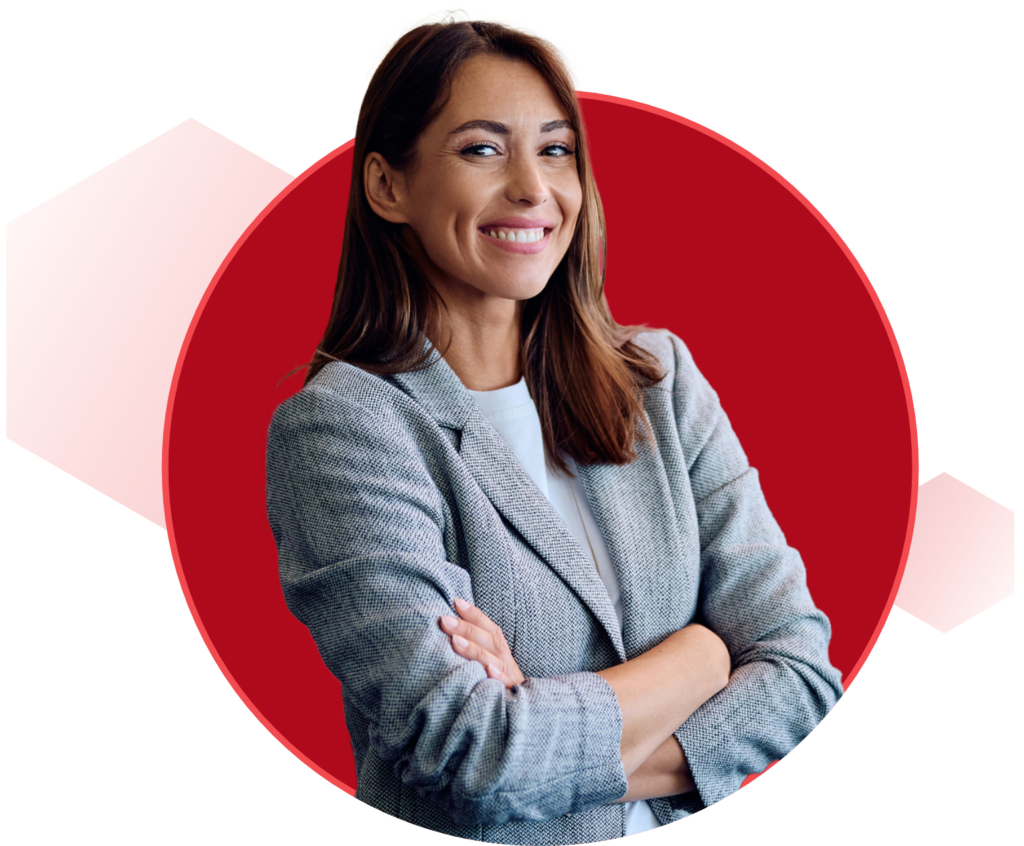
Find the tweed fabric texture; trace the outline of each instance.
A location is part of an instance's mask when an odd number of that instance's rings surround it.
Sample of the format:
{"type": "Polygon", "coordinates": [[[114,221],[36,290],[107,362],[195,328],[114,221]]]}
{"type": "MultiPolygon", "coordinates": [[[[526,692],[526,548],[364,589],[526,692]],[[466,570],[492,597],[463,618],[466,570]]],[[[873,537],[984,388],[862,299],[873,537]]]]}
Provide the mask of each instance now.
{"type": "Polygon", "coordinates": [[[619,579],[625,620],[622,630],[592,561],[437,352],[430,367],[386,378],[344,363],[328,363],[306,387],[279,407],[269,428],[267,461],[268,516],[278,548],[281,581],[289,609],[308,627],[328,668],[339,679],[357,767],[357,797],[399,818],[453,835],[496,843],[583,843],[623,836],[624,814],[618,800],[628,788],[619,753],[622,719],[614,692],[595,671],[637,656],[693,621],[710,626],[728,645],[734,668],[728,687],[704,704],[676,731],[699,791],[650,803],[662,824],[679,819],[734,792],[746,776],[789,752],[841,696],[840,674],[828,663],[829,622],[810,599],[801,556],[787,545],[713,389],[700,374],[682,340],[667,332],[644,332],[635,339],[661,361],[667,376],[644,393],[645,411],[655,434],[629,465],[582,465],[578,471],[619,579]],[[454,597],[472,600],[502,628],[527,682],[510,690],[453,651],[437,620],[442,614],[454,614],[454,597]]]}

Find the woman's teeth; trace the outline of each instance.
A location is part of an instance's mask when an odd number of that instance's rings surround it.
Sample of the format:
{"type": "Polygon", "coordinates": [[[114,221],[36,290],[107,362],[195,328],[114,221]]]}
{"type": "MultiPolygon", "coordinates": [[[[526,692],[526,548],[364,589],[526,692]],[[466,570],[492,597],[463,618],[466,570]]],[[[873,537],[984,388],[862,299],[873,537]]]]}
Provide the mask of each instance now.
{"type": "Polygon", "coordinates": [[[537,229],[506,229],[484,230],[485,234],[490,237],[517,243],[530,243],[542,240],[544,236],[544,228],[537,229]]]}

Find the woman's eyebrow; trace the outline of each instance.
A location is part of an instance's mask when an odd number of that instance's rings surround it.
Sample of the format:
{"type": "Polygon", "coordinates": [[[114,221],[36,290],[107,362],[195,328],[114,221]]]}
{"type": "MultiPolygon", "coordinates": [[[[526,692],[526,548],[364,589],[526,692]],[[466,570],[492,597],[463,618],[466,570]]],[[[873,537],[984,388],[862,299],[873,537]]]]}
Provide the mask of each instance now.
{"type": "MultiPolygon", "coordinates": [[[[449,135],[457,134],[472,129],[483,129],[497,134],[508,135],[511,131],[507,125],[496,121],[486,120],[471,120],[450,131],[449,135]]],[[[542,123],[540,132],[545,133],[564,128],[572,128],[571,121],[560,119],[542,123]]]]}

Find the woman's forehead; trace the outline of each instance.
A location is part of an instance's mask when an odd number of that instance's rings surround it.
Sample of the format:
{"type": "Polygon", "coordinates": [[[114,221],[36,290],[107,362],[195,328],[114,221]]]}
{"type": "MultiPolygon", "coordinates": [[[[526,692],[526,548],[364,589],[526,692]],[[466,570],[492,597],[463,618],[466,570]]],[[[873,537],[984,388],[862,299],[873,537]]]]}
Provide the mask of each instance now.
{"type": "Polygon", "coordinates": [[[491,56],[477,56],[464,63],[454,77],[449,98],[436,122],[446,135],[454,131],[475,129],[498,131],[500,126],[512,131],[544,132],[571,126],[568,115],[548,83],[538,70],[523,61],[491,56]]]}

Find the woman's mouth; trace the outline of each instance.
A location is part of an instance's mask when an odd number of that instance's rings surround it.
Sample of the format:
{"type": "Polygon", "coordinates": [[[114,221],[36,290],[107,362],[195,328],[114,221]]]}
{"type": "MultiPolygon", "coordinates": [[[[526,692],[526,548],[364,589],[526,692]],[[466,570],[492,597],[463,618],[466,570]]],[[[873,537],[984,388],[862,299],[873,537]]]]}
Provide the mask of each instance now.
{"type": "Polygon", "coordinates": [[[507,227],[483,227],[478,230],[483,238],[492,245],[509,252],[524,254],[533,254],[541,252],[547,247],[549,233],[553,230],[547,227],[515,228],[507,227]]]}
{"type": "Polygon", "coordinates": [[[519,229],[505,228],[497,228],[480,230],[486,235],[502,241],[506,241],[516,243],[530,243],[541,241],[544,237],[546,230],[542,228],[519,229]]]}

